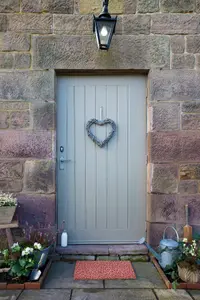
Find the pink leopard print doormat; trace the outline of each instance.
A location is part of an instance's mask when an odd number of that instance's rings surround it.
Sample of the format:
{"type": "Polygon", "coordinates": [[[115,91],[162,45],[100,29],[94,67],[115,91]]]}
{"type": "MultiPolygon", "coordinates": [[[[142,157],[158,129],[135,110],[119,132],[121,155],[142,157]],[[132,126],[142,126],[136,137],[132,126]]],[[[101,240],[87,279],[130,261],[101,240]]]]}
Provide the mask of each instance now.
{"type": "Polygon", "coordinates": [[[74,274],[74,279],[77,280],[99,280],[124,279],[136,279],[136,275],[133,269],[131,262],[127,261],[77,261],[76,264],[74,274]]]}

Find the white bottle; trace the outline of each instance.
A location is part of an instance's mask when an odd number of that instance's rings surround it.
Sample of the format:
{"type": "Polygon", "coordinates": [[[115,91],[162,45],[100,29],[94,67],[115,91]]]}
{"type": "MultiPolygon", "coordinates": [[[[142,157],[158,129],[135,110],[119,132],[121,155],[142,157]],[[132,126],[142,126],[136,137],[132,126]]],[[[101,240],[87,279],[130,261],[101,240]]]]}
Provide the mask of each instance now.
{"type": "Polygon", "coordinates": [[[67,247],[68,243],[68,235],[66,231],[67,230],[64,230],[61,235],[61,246],[63,247],[67,247]]]}

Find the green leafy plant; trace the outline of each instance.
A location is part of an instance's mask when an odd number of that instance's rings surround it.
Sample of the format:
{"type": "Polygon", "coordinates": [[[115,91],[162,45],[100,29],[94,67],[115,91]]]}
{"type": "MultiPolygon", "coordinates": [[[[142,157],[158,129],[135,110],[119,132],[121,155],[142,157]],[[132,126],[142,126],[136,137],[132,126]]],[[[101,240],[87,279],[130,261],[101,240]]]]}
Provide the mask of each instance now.
{"type": "Polygon", "coordinates": [[[5,266],[10,268],[9,273],[9,274],[12,278],[16,280],[16,279],[20,280],[23,278],[27,278],[37,262],[37,257],[38,251],[42,250],[44,248],[40,243],[36,242],[35,242],[32,247],[23,246],[18,244],[19,243],[14,243],[11,249],[5,249],[0,253],[3,255],[4,265],[5,266]]]}
{"type": "Polygon", "coordinates": [[[17,206],[17,199],[12,195],[14,194],[0,192],[0,207],[16,206],[17,206]]]}

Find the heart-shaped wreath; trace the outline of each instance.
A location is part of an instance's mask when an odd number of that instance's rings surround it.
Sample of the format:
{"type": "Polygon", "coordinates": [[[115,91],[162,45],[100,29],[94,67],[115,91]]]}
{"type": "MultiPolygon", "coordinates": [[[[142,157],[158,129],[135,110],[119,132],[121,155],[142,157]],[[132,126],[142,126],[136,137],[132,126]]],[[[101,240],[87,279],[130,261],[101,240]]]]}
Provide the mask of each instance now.
{"type": "Polygon", "coordinates": [[[102,148],[111,140],[114,135],[116,131],[117,126],[116,125],[114,121],[110,119],[106,119],[102,121],[96,119],[92,119],[88,121],[86,125],[86,130],[88,135],[94,143],[98,145],[101,149],[102,148]],[[102,141],[97,138],[91,131],[91,126],[94,125],[102,126],[107,125],[107,124],[111,126],[112,129],[108,136],[107,136],[105,140],[102,141]]]}

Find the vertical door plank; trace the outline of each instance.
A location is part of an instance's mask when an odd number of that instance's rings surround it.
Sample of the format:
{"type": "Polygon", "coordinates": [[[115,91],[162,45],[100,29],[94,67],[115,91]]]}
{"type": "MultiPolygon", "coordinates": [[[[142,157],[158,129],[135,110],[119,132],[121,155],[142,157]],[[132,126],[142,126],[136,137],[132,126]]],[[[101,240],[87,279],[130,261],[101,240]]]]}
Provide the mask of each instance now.
{"type": "Polygon", "coordinates": [[[142,76],[138,76],[134,78],[134,79],[130,88],[130,110],[131,114],[130,119],[130,139],[131,143],[130,148],[130,158],[131,162],[130,167],[130,177],[131,193],[133,200],[132,204],[133,210],[131,217],[132,222],[132,226],[135,228],[134,233],[135,237],[139,239],[140,237],[140,233],[145,229],[145,225],[146,201],[145,197],[146,191],[146,168],[145,164],[146,152],[146,94],[145,86],[146,88],[146,82],[142,76]],[[133,212],[134,214],[135,217],[133,217],[133,212]],[[136,225],[139,224],[139,227],[136,225]],[[140,101],[137,99],[141,99],[140,101]]]}
{"type": "Polygon", "coordinates": [[[75,200],[74,202],[76,190],[75,189],[75,152],[74,154],[75,148],[75,138],[74,140],[75,134],[75,103],[74,99],[75,95],[74,90],[74,86],[68,86],[67,89],[67,100],[66,98],[67,104],[67,144],[66,159],[71,160],[65,163],[67,171],[66,182],[66,187],[65,185],[66,193],[66,198],[64,197],[63,201],[67,201],[67,220],[65,220],[67,223],[67,227],[69,235],[70,235],[72,230],[75,228],[76,221],[75,200]]]}
{"type": "Polygon", "coordinates": [[[118,196],[117,189],[117,169],[118,171],[117,158],[118,132],[118,125],[117,98],[117,86],[108,86],[107,89],[107,117],[111,119],[115,122],[117,126],[117,130],[114,137],[109,141],[107,149],[107,225],[108,229],[116,229],[118,220],[117,219],[117,210],[118,212],[117,203],[118,196]]]}
{"type": "Polygon", "coordinates": [[[75,182],[76,195],[75,199],[76,205],[76,229],[85,229],[86,225],[85,218],[85,107],[84,86],[76,86],[75,89],[75,162],[76,184],[75,182]]]}
{"type": "MultiPolygon", "coordinates": [[[[96,185],[96,227],[99,229],[105,229],[106,227],[106,215],[107,191],[106,168],[106,151],[107,153],[106,147],[100,149],[97,145],[96,147],[96,173],[97,171],[96,178],[97,178],[96,185]]],[[[98,86],[97,84],[96,89],[96,118],[100,120],[100,108],[102,105],[103,109],[103,119],[106,118],[106,86],[98,86]]],[[[106,135],[106,128],[105,126],[101,127],[100,126],[96,126],[96,136],[100,139],[105,139],[106,135]]]]}
{"type": "MultiPolygon", "coordinates": [[[[85,129],[86,141],[86,227],[88,230],[95,229],[95,220],[96,212],[95,214],[96,206],[96,153],[96,149],[95,145],[91,139],[87,136],[87,133],[85,129]]],[[[86,85],[85,97],[86,123],[91,119],[95,118],[95,86],[92,86],[86,85]]]]}
{"type": "Polygon", "coordinates": [[[66,191],[66,181],[67,173],[66,164],[64,170],[60,170],[59,167],[60,162],[59,161],[61,156],[63,156],[63,155],[60,151],[60,146],[64,146],[65,147],[64,156],[65,158],[67,154],[67,92],[66,81],[65,77],[61,77],[58,82],[57,89],[57,99],[59,106],[58,104],[57,111],[58,117],[57,121],[57,125],[59,129],[57,132],[57,180],[59,184],[58,186],[57,195],[57,199],[59,199],[59,201],[57,201],[58,217],[58,225],[61,229],[62,221],[67,219],[67,215],[68,211],[67,212],[66,191]]]}
{"type": "Polygon", "coordinates": [[[127,120],[128,115],[127,86],[118,86],[118,116],[119,128],[118,151],[118,229],[127,229],[127,223],[128,201],[127,185],[128,179],[128,164],[127,151],[128,141],[127,120]]]}

